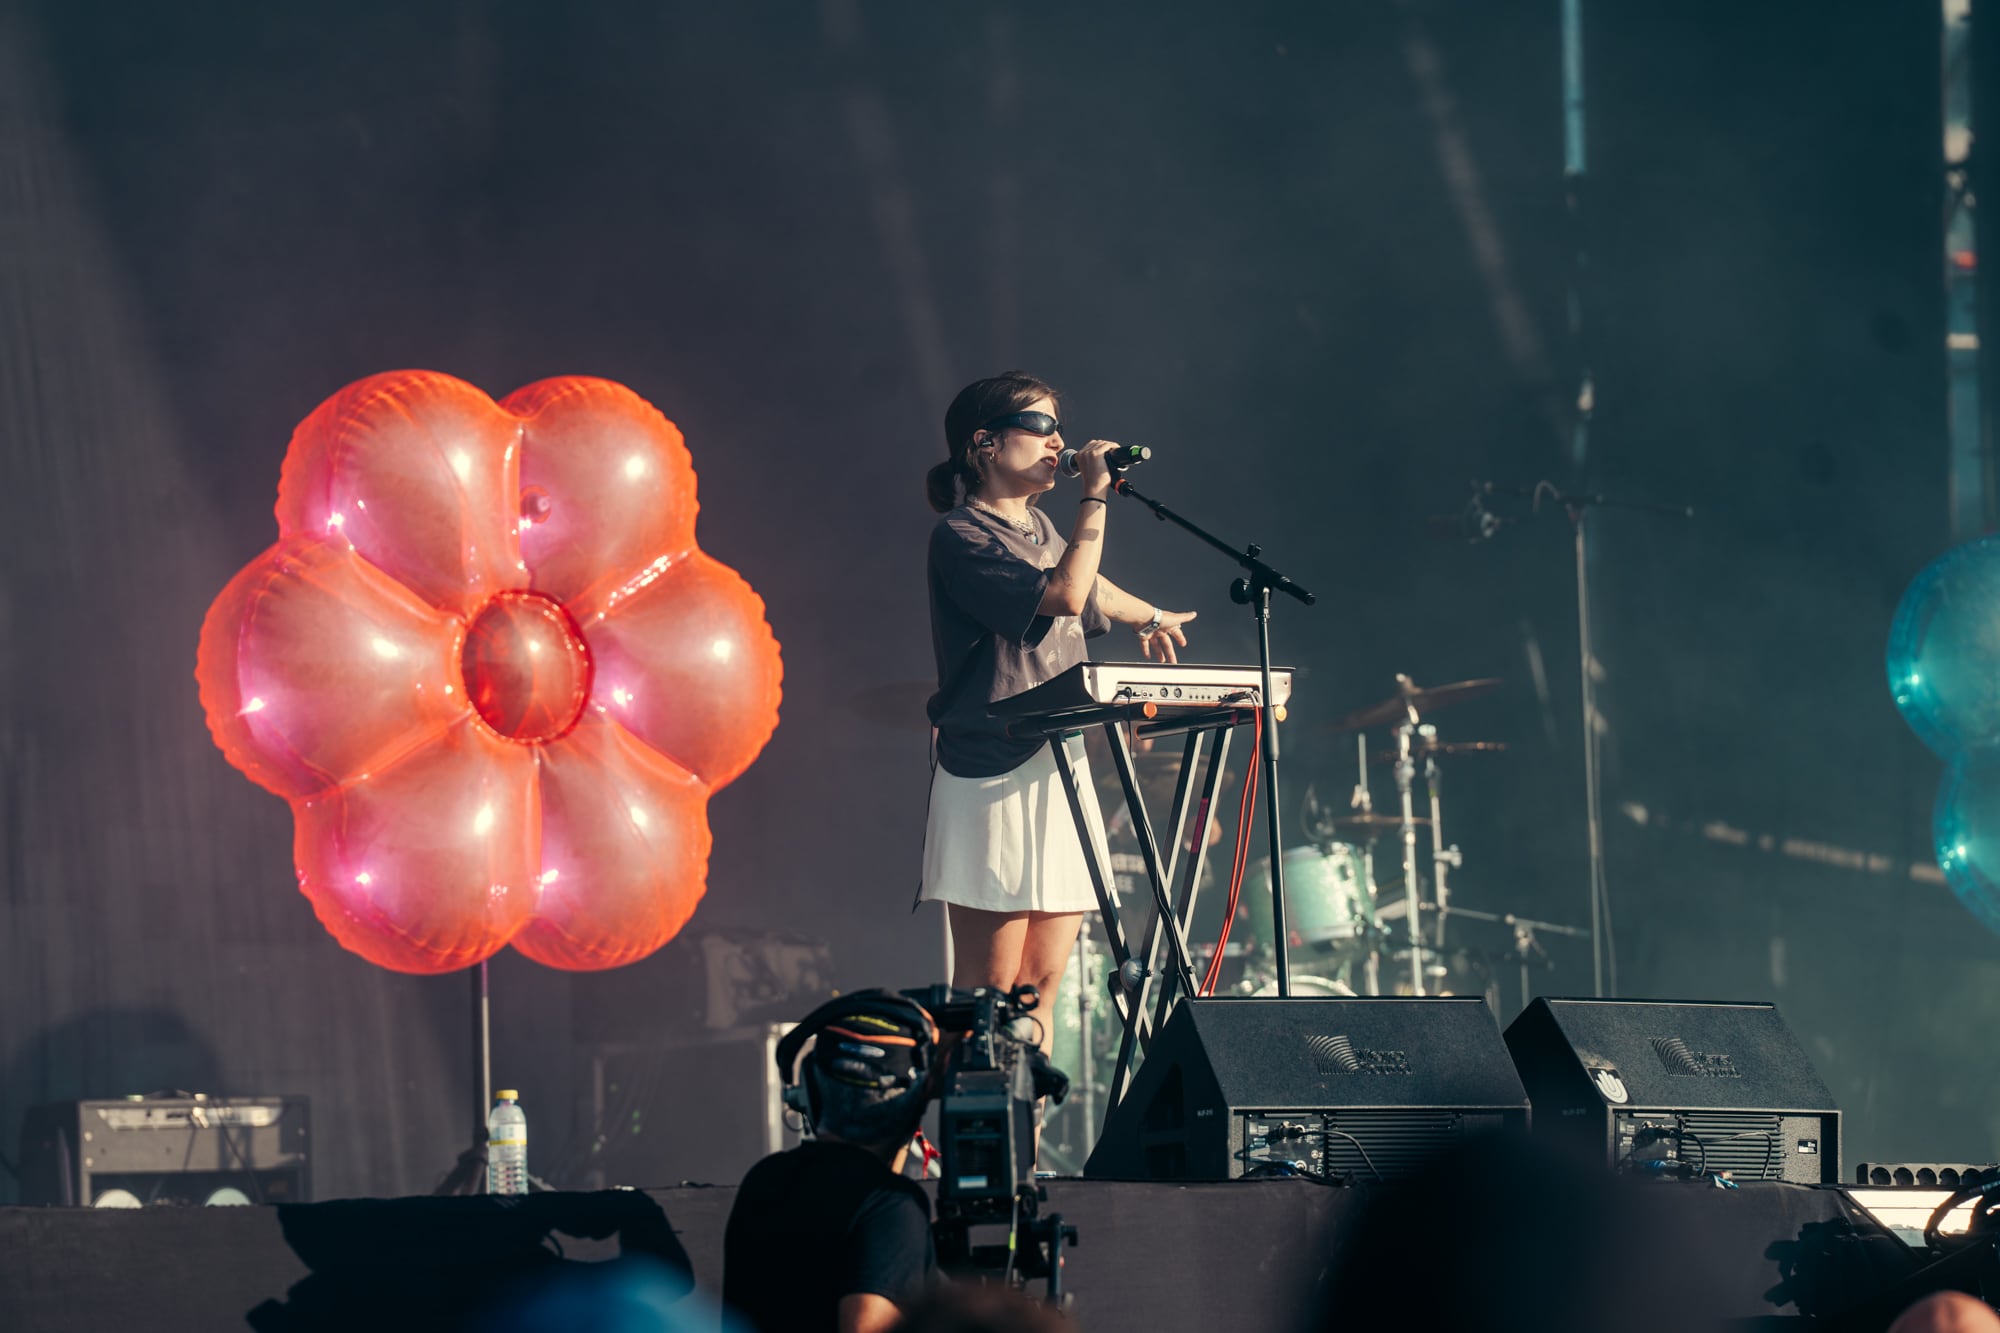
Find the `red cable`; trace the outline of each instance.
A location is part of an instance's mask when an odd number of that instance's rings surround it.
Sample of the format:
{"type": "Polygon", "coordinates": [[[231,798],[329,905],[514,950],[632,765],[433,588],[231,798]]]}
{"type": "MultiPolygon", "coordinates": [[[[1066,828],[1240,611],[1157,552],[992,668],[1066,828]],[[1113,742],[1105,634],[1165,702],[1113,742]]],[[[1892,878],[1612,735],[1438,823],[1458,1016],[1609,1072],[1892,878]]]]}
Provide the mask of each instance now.
{"type": "MultiPolygon", "coordinates": [[[[1262,728],[1260,710],[1252,710],[1257,724],[1240,804],[1238,825],[1224,919],[1215,952],[1204,976],[1200,994],[1211,994],[1219,979],[1224,954],[1239,902],[1243,877],[1246,871],[1251,840],[1250,829],[1260,771],[1262,728]]],[[[1206,838],[1204,829],[1197,831],[1196,836],[1206,838]]]]}

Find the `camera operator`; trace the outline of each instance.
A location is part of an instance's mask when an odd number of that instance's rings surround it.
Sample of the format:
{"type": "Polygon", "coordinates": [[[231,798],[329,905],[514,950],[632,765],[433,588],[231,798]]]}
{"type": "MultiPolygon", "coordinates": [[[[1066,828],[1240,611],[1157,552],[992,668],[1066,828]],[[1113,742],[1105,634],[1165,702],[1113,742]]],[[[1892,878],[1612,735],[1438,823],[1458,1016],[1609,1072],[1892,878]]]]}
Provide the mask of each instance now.
{"type": "MultiPolygon", "coordinates": [[[[910,1142],[936,1086],[931,1067],[939,1036],[926,1010],[893,992],[867,991],[822,1007],[801,1024],[796,1036],[817,1038],[800,1076],[815,1137],[798,1147],[763,1159],[744,1177],[726,1226],[723,1300],[762,1333],[820,1330],[866,1333],[892,1328],[901,1320],[901,1309],[935,1280],[937,1271],[927,1195],[901,1173],[910,1142]]],[[[789,1082],[797,1044],[779,1054],[789,1082]]]]}

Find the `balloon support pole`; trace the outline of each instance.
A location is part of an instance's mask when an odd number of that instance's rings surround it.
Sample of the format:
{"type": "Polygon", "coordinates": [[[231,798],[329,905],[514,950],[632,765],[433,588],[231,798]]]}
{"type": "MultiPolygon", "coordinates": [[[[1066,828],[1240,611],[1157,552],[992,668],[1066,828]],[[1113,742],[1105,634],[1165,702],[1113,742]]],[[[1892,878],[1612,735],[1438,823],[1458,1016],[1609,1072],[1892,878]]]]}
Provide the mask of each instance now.
{"type": "Polygon", "coordinates": [[[440,1196],[482,1193],[486,1186],[486,1118],[492,1101],[490,1000],[488,964],[484,959],[467,971],[471,986],[471,1021],[472,1075],[478,1098],[470,1143],[432,1193],[440,1196]]]}

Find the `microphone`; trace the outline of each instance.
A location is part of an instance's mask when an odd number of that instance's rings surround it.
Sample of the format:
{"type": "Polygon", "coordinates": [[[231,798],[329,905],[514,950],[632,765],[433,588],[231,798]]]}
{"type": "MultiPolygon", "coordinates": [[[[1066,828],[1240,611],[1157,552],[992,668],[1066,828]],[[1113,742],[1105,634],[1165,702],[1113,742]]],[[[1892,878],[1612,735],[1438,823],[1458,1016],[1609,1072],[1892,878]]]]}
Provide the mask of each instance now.
{"type": "MultiPolygon", "coordinates": [[[[1150,448],[1145,446],[1125,445],[1117,448],[1105,456],[1112,472],[1121,472],[1133,465],[1149,460],[1151,456],[1150,448]]],[[[1059,470],[1067,477],[1078,477],[1081,472],[1080,455],[1077,449],[1064,449],[1059,453],[1057,461],[1059,470]]]]}

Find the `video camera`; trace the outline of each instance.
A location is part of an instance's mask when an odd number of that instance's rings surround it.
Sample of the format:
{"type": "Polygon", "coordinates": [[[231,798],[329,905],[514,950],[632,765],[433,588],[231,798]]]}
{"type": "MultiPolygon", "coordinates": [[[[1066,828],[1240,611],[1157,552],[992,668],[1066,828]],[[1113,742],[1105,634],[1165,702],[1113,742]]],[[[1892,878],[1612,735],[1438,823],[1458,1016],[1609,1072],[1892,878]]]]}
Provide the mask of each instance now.
{"type": "Polygon", "coordinates": [[[1019,987],[1008,993],[983,988],[967,991],[936,985],[901,992],[931,1013],[941,1034],[956,1034],[958,1041],[942,1040],[949,1053],[938,1092],[940,1176],[937,1213],[941,1226],[1010,1221],[1019,1213],[1021,1191],[1034,1192],[1035,1102],[1044,1095],[1060,1102],[1067,1093],[1069,1078],[1046,1061],[1034,1039],[1020,1032],[1021,1019],[1034,1025],[1039,996],[1033,987],[1019,987]]]}

